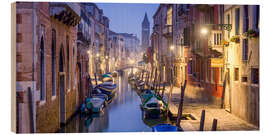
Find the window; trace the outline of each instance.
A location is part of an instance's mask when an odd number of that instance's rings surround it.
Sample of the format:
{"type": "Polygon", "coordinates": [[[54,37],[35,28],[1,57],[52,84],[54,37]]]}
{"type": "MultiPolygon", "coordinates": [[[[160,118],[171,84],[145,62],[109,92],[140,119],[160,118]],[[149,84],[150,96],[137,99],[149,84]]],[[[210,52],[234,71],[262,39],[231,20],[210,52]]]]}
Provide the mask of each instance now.
{"type": "Polygon", "coordinates": [[[258,84],[259,82],[259,69],[257,68],[251,68],[251,83],[254,84],[258,84]]]}
{"type": "Polygon", "coordinates": [[[22,22],[22,14],[16,14],[16,24],[21,24],[22,22]]]}
{"type": "Polygon", "coordinates": [[[240,10],[241,9],[237,8],[235,10],[235,35],[239,35],[239,20],[240,14],[240,10]]]}
{"type": "Polygon", "coordinates": [[[69,53],[69,36],[66,36],[66,40],[67,54],[67,87],[69,90],[70,86],[70,66],[69,53]]]}
{"type": "Polygon", "coordinates": [[[249,17],[248,12],[248,5],[244,5],[244,11],[243,24],[243,33],[248,31],[249,25],[249,19],[248,15],[249,17]]]}
{"type": "Polygon", "coordinates": [[[56,70],[55,72],[56,65],[55,67],[56,61],[55,63],[56,55],[56,32],[53,28],[52,33],[52,39],[51,54],[51,66],[52,64],[51,68],[52,72],[51,70],[52,74],[52,96],[55,96],[56,94],[56,70]]]}
{"type": "Polygon", "coordinates": [[[16,33],[16,42],[18,43],[22,42],[22,33],[16,33]]]}
{"type": "Polygon", "coordinates": [[[253,12],[254,12],[254,17],[253,15],[254,19],[253,18],[254,21],[253,28],[256,29],[260,28],[259,27],[259,5],[256,5],[253,12]]]}
{"type": "Polygon", "coordinates": [[[247,76],[242,76],[242,82],[247,82],[247,76]]]}
{"type": "Polygon", "coordinates": [[[168,7],[170,8],[167,10],[167,25],[172,25],[172,7],[168,7]]]}
{"type": "Polygon", "coordinates": [[[189,45],[190,41],[190,31],[189,27],[185,28],[184,29],[184,45],[187,46],[189,45]]]}
{"type": "MultiPolygon", "coordinates": [[[[219,8],[220,6],[219,15],[219,23],[224,23],[224,5],[220,5],[219,8]]],[[[221,29],[220,28],[220,30],[221,30],[221,29]]]]}
{"type": "Polygon", "coordinates": [[[248,60],[248,39],[243,39],[242,48],[242,60],[248,60]]]}
{"type": "Polygon", "coordinates": [[[237,81],[239,80],[239,68],[235,68],[234,71],[234,80],[237,81]]]}
{"type": "MultiPolygon", "coordinates": [[[[228,14],[227,17],[227,24],[231,24],[230,21],[230,14],[228,14]]],[[[228,40],[230,37],[230,31],[227,31],[228,35],[228,40]]]]}
{"type": "Polygon", "coordinates": [[[214,45],[217,45],[216,38],[217,34],[215,32],[214,34],[214,45]]]}
{"type": "Polygon", "coordinates": [[[43,36],[42,35],[40,42],[40,100],[44,101],[46,99],[45,95],[46,97],[46,92],[45,83],[46,79],[45,81],[45,74],[46,76],[45,71],[45,49],[43,36]]]}

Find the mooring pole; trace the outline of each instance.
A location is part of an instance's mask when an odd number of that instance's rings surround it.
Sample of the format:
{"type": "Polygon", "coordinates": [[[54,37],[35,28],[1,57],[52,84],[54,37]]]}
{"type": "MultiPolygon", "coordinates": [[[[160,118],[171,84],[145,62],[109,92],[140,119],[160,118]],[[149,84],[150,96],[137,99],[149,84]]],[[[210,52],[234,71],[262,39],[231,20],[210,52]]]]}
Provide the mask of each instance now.
{"type": "Polygon", "coordinates": [[[213,119],[212,130],[212,131],[216,131],[217,127],[217,119],[213,119]]]}
{"type": "Polygon", "coordinates": [[[162,100],[164,96],[165,87],[165,83],[163,81],[163,86],[162,93],[161,97],[162,95],[162,100]]]}
{"type": "Polygon", "coordinates": [[[150,72],[147,72],[147,76],[146,83],[145,83],[148,87],[149,83],[149,78],[150,72]]]}
{"type": "Polygon", "coordinates": [[[89,92],[89,96],[88,94],[89,97],[92,96],[93,87],[92,82],[91,76],[89,74],[89,87],[90,85],[89,92]]]}
{"type": "Polygon", "coordinates": [[[205,110],[202,110],[200,122],[200,129],[198,130],[203,131],[204,130],[204,126],[205,116],[205,110]]]}
{"type": "Polygon", "coordinates": [[[144,71],[141,72],[143,72],[142,75],[142,79],[141,79],[143,82],[144,78],[144,71]]]}
{"type": "Polygon", "coordinates": [[[184,98],[184,94],[186,86],[187,80],[185,80],[184,85],[185,86],[181,86],[181,98],[179,104],[178,113],[177,118],[177,122],[176,124],[179,128],[180,126],[182,115],[183,106],[184,98]]]}
{"type": "Polygon", "coordinates": [[[226,84],[227,74],[225,74],[225,78],[223,82],[223,89],[221,103],[221,108],[224,108],[224,99],[226,87],[226,84]]]}
{"type": "MultiPolygon", "coordinates": [[[[168,115],[170,104],[170,100],[172,95],[173,87],[173,80],[171,79],[170,83],[171,81],[170,86],[170,88],[169,95],[167,103],[168,103],[167,110],[167,117],[168,115]]],[[[173,74],[172,67],[171,70],[170,69],[171,72],[171,76],[173,74]]]]}
{"type": "Polygon", "coordinates": [[[158,94],[160,97],[160,93],[161,81],[161,75],[159,73],[159,81],[158,94]]]}
{"type": "Polygon", "coordinates": [[[155,87],[156,80],[157,74],[157,68],[155,69],[154,82],[152,86],[153,86],[153,90],[155,87]]]}
{"type": "Polygon", "coordinates": [[[94,74],[95,78],[95,82],[97,86],[98,85],[96,73],[94,74]]]}

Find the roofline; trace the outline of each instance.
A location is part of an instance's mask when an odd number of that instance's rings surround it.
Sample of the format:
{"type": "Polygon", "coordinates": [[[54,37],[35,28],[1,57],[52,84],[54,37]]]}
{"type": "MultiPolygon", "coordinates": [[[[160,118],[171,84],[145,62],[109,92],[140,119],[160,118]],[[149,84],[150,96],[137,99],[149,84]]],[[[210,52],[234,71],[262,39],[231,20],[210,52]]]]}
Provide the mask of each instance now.
{"type": "Polygon", "coordinates": [[[153,19],[155,17],[160,10],[161,8],[161,4],[159,4],[159,6],[157,10],[153,16],[153,19]]]}

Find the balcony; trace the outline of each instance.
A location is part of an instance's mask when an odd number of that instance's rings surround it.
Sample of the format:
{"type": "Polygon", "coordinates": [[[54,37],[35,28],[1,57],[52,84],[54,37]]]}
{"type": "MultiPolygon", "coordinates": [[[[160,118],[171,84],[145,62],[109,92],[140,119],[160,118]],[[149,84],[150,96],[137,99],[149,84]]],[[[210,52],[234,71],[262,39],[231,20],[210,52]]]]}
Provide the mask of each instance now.
{"type": "Polygon", "coordinates": [[[73,27],[79,24],[81,18],[80,17],[80,9],[79,5],[75,4],[69,4],[56,2],[54,3],[50,3],[50,16],[69,26],[73,26],[73,27]]]}
{"type": "Polygon", "coordinates": [[[223,39],[221,38],[223,38],[222,31],[220,30],[212,30],[211,33],[209,43],[208,42],[208,47],[221,53],[223,53],[223,47],[222,43],[223,39]]]}
{"type": "Polygon", "coordinates": [[[82,44],[86,45],[88,48],[91,43],[91,38],[90,37],[85,35],[82,31],[78,31],[77,34],[77,41],[81,43],[82,44]]]}
{"type": "Polygon", "coordinates": [[[172,38],[172,25],[164,25],[166,26],[162,29],[162,33],[164,37],[168,38],[172,38]]]}

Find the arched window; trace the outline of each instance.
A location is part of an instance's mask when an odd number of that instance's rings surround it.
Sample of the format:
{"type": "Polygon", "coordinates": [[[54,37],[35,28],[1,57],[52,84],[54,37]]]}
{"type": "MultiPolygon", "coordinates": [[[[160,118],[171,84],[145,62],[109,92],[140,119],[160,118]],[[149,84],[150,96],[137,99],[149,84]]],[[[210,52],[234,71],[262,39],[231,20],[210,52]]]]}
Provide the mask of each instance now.
{"type": "Polygon", "coordinates": [[[45,49],[43,36],[42,35],[40,42],[40,91],[41,89],[40,94],[40,100],[42,100],[42,101],[46,99],[46,91],[45,84],[46,86],[45,81],[45,49]]]}
{"type": "Polygon", "coordinates": [[[64,54],[63,45],[62,43],[60,49],[59,62],[59,72],[64,72],[64,54]]]}
{"type": "Polygon", "coordinates": [[[67,34],[66,38],[66,42],[67,52],[67,88],[70,89],[70,65],[69,52],[69,37],[67,34]]]}
{"type": "Polygon", "coordinates": [[[51,53],[51,63],[52,67],[51,65],[52,77],[52,96],[55,96],[56,94],[56,68],[55,70],[56,66],[55,67],[56,63],[56,59],[55,61],[56,57],[56,32],[53,28],[52,33],[52,38],[51,42],[52,40],[51,53]]]}

